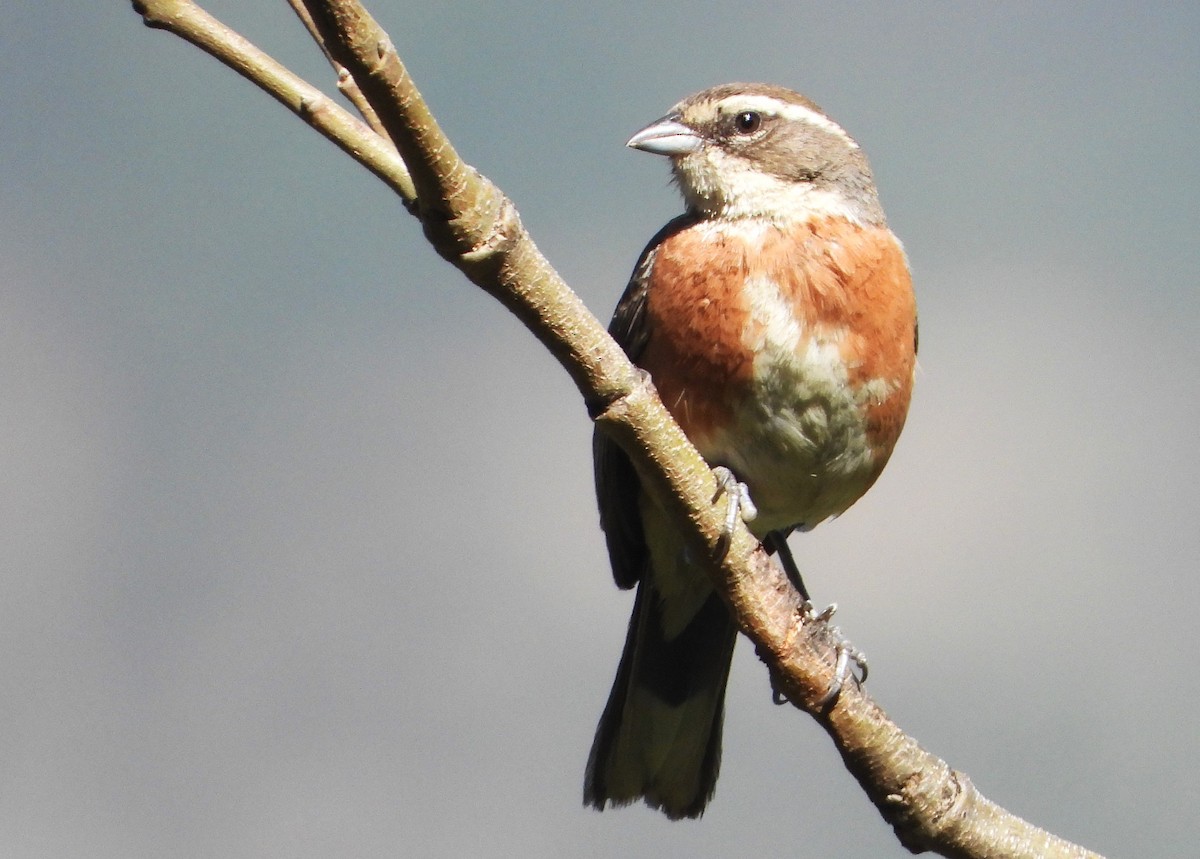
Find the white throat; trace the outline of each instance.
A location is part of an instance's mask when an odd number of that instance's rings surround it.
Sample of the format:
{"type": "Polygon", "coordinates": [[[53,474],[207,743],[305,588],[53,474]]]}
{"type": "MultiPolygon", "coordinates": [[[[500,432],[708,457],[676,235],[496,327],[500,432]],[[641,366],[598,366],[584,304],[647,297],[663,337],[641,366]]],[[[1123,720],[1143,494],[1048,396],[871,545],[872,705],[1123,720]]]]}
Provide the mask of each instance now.
{"type": "Polygon", "coordinates": [[[745,160],[716,149],[707,149],[679,158],[674,165],[674,174],[690,207],[711,217],[734,218],[763,218],[779,222],[803,221],[815,216],[843,217],[857,223],[867,220],[862,205],[836,188],[818,188],[811,183],[788,180],[753,168],[745,160]]]}

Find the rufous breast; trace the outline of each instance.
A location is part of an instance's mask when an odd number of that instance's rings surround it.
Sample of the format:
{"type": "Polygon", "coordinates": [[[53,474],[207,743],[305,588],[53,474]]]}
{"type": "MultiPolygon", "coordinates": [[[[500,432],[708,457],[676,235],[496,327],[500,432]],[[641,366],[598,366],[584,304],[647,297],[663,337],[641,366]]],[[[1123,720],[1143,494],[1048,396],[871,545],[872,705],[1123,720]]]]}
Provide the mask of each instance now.
{"type": "Polygon", "coordinates": [[[863,225],[841,217],[821,217],[783,226],[765,220],[703,221],[670,236],[657,248],[648,276],[646,322],[650,335],[639,364],[649,371],[666,406],[710,463],[727,465],[749,485],[763,519],[754,530],[815,524],[841,512],[865,492],[883,469],[903,426],[911,395],[916,349],[916,307],[903,248],[886,226],[863,225]]]}

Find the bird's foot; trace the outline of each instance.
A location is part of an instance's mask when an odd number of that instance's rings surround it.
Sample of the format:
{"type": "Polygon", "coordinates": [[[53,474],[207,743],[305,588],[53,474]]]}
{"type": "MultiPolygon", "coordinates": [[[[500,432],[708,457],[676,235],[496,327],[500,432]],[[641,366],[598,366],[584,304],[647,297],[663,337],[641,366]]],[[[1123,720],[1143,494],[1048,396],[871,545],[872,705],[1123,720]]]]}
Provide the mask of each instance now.
{"type": "MultiPolygon", "coordinates": [[[[836,655],[833,678],[817,704],[817,710],[824,711],[834,704],[848,681],[852,679],[859,684],[866,683],[869,671],[866,654],[850,642],[838,627],[829,623],[838,608],[835,602],[817,613],[811,602],[806,600],[802,608],[804,624],[810,627],[812,635],[821,643],[833,648],[836,655]]],[[[784,704],[787,699],[780,691],[772,690],[775,704],[784,704]]]]}
{"type": "Polygon", "coordinates": [[[723,553],[731,541],[739,514],[743,522],[753,521],[757,516],[758,511],[750,495],[747,485],[739,481],[731,470],[724,466],[715,466],[713,472],[717,485],[713,500],[713,504],[724,495],[728,501],[720,545],[723,553]]]}
{"type": "Polygon", "coordinates": [[[818,708],[824,710],[835,703],[846,683],[853,678],[858,684],[865,683],[869,672],[869,666],[866,654],[846,638],[838,626],[832,625],[830,621],[837,609],[837,604],[831,604],[822,611],[811,616],[811,621],[819,625],[816,634],[821,636],[825,643],[832,645],[836,654],[834,676],[824,694],[818,703],[818,708]]]}

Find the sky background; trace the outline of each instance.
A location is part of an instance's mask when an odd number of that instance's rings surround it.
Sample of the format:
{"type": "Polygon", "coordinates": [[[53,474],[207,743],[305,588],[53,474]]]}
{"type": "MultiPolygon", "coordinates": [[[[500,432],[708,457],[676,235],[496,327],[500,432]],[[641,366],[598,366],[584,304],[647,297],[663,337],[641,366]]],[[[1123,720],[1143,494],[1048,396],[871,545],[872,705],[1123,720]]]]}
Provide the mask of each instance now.
{"type": "MultiPolygon", "coordinates": [[[[812,720],[771,703],[766,673],[743,641],[730,684],[722,781],[703,821],[673,824],[641,807],[598,814],[580,806],[583,765],[616,665],[632,600],[612,585],[594,508],[587,413],[565,374],[511,317],[434,255],[395,198],[364,170],[232,72],[171,36],[143,28],[127,2],[9,2],[0,12],[0,855],[16,857],[635,856],[906,856],[812,720]]],[[[885,207],[910,256],[921,312],[921,364],[908,428],[882,480],[843,518],[792,542],[818,602],[838,601],[840,625],[872,658],[870,690],[898,723],[1008,809],[1109,856],[1193,857],[1200,832],[1200,623],[1200,205],[1200,4],[402,3],[370,3],[460,152],[510,194],[541,248],[599,317],[608,318],[643,242],[681,207],[662,160],[623,149],[626,138],[686,94],[725,80],[767,80],[806,91],[859,140],[872,160],[885,207]]],[[[226,0],[207,7],[326,90],[332,75],[282,1],[226,0]]]]}

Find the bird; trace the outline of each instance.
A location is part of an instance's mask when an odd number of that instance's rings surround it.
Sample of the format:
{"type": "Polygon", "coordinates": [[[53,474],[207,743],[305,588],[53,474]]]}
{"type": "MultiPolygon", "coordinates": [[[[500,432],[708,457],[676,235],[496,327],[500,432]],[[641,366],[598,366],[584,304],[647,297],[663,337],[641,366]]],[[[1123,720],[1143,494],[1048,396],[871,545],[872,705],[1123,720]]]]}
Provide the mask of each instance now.
{"type": "MultiPolygon", "coordinates": [[[[918,342],[917,314],[906,252],[887,224],[867,157],[851,136],[810,99],[781,85],[731,82],[691,95],[629,139],[628,147],[667,157],[686,207],[645,246],[608,329],[636,365],[649,375],[662,402],[703,457],[748,493],[742,516],[763,544],[784,550],[789,533],[811,529],[843,513],[876,482],[905,424],[913,386],[918,342]]],[[[621,589],[638,588],[621,660],[587,760],[583,803],[601,811],[641,800],[673,820],[701,817],[714,793],[720,763],[725,693],[736,635],[733,619],[706,574],[689,556],[678,530],[642,487],[633,464],[613,440],[598,430],[592,443],[599,514],[615,581],[621,589]]]]}

